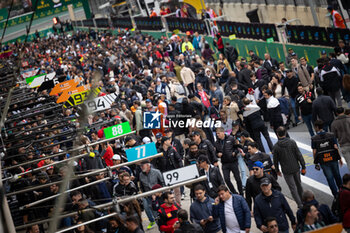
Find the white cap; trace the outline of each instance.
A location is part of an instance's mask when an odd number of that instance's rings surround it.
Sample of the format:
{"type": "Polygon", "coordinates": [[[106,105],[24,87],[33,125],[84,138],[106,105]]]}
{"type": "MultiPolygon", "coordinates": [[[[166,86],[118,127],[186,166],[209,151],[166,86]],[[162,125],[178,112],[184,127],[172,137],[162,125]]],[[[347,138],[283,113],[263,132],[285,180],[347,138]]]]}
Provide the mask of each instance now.
{"type": "Polygon", "coordinates": [[[115,154],[114,156],[113,154],[112,160],[121,160],[121,156],[117,154],[115,154]]]}
{"type": "Polygon", "coordinates": [[[142,140],[144,144],[147,144],[151,142],[151,139],[148,137],[144,137],[142,140]]]}

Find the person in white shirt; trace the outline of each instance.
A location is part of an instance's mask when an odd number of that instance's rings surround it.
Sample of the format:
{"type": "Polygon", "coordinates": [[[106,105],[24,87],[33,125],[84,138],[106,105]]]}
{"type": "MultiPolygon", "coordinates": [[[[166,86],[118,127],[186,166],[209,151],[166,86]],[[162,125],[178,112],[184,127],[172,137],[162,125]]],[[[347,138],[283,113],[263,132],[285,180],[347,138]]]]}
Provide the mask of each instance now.
{"type": "Polygon", "coordinates": [[[213,218],[220,217],[221,226],[223,233],[241,233],[246,232],[246,233],[250,232],[251,222],[251,216],[249,208],[247,203],[243,197],[239,195],[235,194],[231,194],[228,189],[225,185],[220,185],[218,189],[218,196],[215,200],[215,204],[213,207],[213,218]]]}

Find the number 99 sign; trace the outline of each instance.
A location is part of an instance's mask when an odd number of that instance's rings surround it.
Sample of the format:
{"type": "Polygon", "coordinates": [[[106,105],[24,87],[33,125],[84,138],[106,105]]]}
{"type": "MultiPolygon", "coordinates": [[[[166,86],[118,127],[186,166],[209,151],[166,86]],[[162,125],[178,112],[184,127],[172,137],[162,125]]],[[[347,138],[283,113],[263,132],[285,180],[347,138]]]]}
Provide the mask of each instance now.
{"type": "Polygon", "coordinates": [[[163,176],[165,183],[167,186],[176,184],[182,182],[197,178],[199,177],[198,169],[196,164],[195,164],[188,166],[173,170],[166,172],[163,173],[163,176]]]}
{"type": "Polygon", "coordinates": [[[104,129],[105,138],[107,139],[116,137],[127,133],[131,132],[131,130],[129,122],[125,122],[123,123],[109,127],[104,129]]]}

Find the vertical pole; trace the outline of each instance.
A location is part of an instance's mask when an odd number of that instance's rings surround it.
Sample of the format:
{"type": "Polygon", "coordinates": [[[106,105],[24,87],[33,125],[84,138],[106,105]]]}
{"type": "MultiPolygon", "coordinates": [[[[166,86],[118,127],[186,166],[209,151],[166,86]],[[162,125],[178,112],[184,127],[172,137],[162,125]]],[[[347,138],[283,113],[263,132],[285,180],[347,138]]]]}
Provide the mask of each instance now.
{"type": "Polygon", "coordinates": [[[313,0],[308,0],[309,6],[311,10],[312,15],[314,22],[315,26],[319,26],[319,23],[315,9],[315,4],[313,0]]]}

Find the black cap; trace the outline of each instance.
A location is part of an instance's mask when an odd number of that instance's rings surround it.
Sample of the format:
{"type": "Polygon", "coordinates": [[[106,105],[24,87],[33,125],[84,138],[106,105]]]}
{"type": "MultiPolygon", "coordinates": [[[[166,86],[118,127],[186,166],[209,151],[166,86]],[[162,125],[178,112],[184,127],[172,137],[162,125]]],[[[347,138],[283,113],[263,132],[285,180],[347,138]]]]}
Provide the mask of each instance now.
{"type": "Polygon", "coordinates": [[[164,142],[170,139],[169,137],[164,136],[161,141],[162,144],[164,144],[164,142]]]}
{"type": "Polygon", "coordinates": [[[235,126],[240,125],[239,121],[235,120],[232,121],[232,126],[235,126]]]}
{"type": "Polygon", "coordinates": [[[128,136],[126,137],[125,138],[125,144],[129,142],[129,141],[133,139],[132,137],[128,136]]]}
{"type": "Polygon", "coordinates": [[[285,69],[286,74],[287,73],[292,72],[292,70],[290,69],[285,69]]]}
{"type": "Polygon", "coordinates": [[[197,131],[193,131],[190,136],[192,137],[196,135],[200,136],[200,133],[197,131]]]}
{"type": "Polygon", "coordinates": [[[163,137],[162,133],[158,132],[160,133],[157,133],[155,137],[157,138],[155,139],[159,139],[163,137]]]}
{"type": "Polygon", "coordinates": [[[174,131],[170,128],[166,128],[164,131],[164,133],[172,132],[174,131]]]}
{"type": "Polygon", "coordinates": [[[262,178],[264,179],[261,179],[260,184],[260,186],[267,185],[271,184],[271,183],[270,179],[266,178],[262,178]]]}
{"type": "Polygon", "coordinates": [[[294,52],[290,54],[292,55],[290,56],[296,56],[296,53],[294,52]]]}

